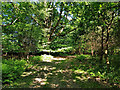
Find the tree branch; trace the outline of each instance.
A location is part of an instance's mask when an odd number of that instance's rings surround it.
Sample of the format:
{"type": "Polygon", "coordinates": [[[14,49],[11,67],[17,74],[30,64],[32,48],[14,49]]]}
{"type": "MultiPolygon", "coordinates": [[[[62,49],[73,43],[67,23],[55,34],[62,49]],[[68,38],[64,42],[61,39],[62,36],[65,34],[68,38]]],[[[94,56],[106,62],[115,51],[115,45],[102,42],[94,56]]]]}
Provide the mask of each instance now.
{"type": "Polygon", "coordinates": [[[63,32],[64,27],[62,27],[62,28],[54,38],[50,40],[52,41],[63,32]]]}
{"type": "MultiPolygon", "coordinates": [[[[51,41],[52,41],[63,32],[65,26],[62,27],[62,28],[55,36],[51,41]]],[[[68,11],[67,14],[65,14],[64,16],[66,20],[67,18],[68,11]],[[66,18],[65,16],[66,15],[66,18]]],[[[64,25],[65,24],[66,26],[66,22],[61,24],[64,25]]]]}
{"type": "MultiPolygon", "coordinates": [[[[19,17],[14,20],[13,21],[13,16],[12,18],[12,22],[10,24],[4,25],[0,25],[1,26],[8,26],[13,24],[17,21],[19,17]]],[[[14,2],[11,3],[13,7],[18,9],[18,7],[14,7],[16,6],[12,3],[14,2]]]]}
{"type": "Polygon", "coordinates": [[[8,26],[13,24],[17,21],[19,17],[17,18],[13,21],[13,19],[12,17],[12,22],[10,24],[4,25],[0,25],[1,26],[8,26]]]}
{"type": "Polygon", "coordinates": [[[78,27],[75,28],[69,31],[62,35],[62,34],[58,36],[60,36],[64,37],[65,36],[71,32],[76,30],[78,27]]]}
{"type": "Polygon", "coordinates": [[[59,24],[62,17],[63,5],[63,3],[61,3],[61,7],[59,19],[56,25],[55,24],[55,28],[54,26],[52,30],[51,28],[50,38],[49,36],[49,41],[52,41],[50,40],[51,38],[51,37],[54,33],[56,28],[59,24]]]}
{"type": "Polygon", "coordinates": [[[107,29],[107,35],[106,44],[108,41],[109,35],[109,31],[111,27],[113,19],[114,19],[114,14],[115,12],[112,13],[112,18],[109,24],[108,25],[107,27],[106,25],[107,29]]]}
{"type": "Polygon", "coordinates": [[[39,25],[41,26],[41,24],[32,16],[31,16],[34,21],[39,25]]]}

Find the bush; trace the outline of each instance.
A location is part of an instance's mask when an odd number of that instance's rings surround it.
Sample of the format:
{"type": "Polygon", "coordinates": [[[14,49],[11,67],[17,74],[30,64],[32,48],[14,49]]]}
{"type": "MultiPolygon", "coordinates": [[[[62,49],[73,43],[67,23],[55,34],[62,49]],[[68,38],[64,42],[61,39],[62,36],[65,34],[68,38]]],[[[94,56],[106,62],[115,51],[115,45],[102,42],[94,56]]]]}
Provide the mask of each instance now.
{"type": "Polygon", "coordinates": [[[78,60],[82,61],[87,58],[91,56],[89,55],[77,55],[76,60],[78,60]]]}
{"type": "Polygon", "coordinates": [[[41,61],[52,61],[53,60],[53,56],[44,54],[45,55],[38,56],[34,56],[29,58],[29,61],[33,64],[37,64],[41,61]]]}
{"type": "Polygon", "coordinates": [[[119,68],[120,60],[120,55],[111,55],[110,58],[109,62],[110,61],[113,68],[114,66],[117,70],[119,68]]]}
{"type": "Polygon", "coordinates": [[[8,60],[1,60],[3,61],[2,64],[2,75],[3,85],[5,83],[9,83],[16,79],[20,77],[21,74],[25,71],[26,61],[24,60],[16,60],[10,59],[8,60]]]}
{"type": "Polygon", "coordinates": [[[34,63],[32,64],[36,64],[41,61],[42,61],[42,57],[40,56],[34,56],[29,58],[30,62],[34,63]]]}
{"type": "Polygon", "coordinates": [[[63,53],[59,53],[59,56],[69,56],[69,54],[63,53]]]}

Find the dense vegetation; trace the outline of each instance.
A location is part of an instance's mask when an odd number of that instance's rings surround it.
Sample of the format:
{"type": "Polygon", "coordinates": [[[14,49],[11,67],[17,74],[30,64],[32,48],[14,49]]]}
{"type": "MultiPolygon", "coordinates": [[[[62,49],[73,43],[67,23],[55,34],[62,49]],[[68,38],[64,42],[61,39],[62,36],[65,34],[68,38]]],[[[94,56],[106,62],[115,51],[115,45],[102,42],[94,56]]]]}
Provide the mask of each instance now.
{"type": "MultiPolygon", "coordinates": [[[[45,85],[39,86],[44,88],[47,87],[53,88],[62,87],[70,87],[71,84],[68,83],[71,77],[76,84],[75,86],[81,88],[93,88],[98,87],[96,88],[109,87],[120,87],[120,65],[119,67],[120,59],[120,2],[115,3],[111,2],[15,2],[2,2],[2,15],[0,15],[2,18],[2,58],[3,56],[2,65],[2,79],[3,87],[31,87],[31,82],[32,84],[33,77],[38,77],[36,75],[42,72],[46,73],[47,72],[50,72],[55,76],[50,79],[49,74],[46,79],[45,85]],[[66,78],[60,78],[63,77],[65,68],[70,72],[65,75],[66,78]],[[27,77],[23,77],[25,72],[29,71],[32,75],[28,73],[27,77]],[[64,60],[56,60],[59,58],[66,59],[64,60]],[[58,78],[60,79],[58,81],[54,81],[54,80],[58,78]],[[42,69],[47,68],[46,72],[42,69]],[[54,68],[56,69],[51,70],[50,67],[54,68]],[[68,77],[67,74],[71,74],[68,77]],[[27,84],[22,84],[22,82],[27,84]],[[57,69],[59,72],[58,74],[57,69]]],[[[43,75],[39,76],[40,79],[43,75]]],[[[74,83],[70,81],[73,84],[74,83]]]]}

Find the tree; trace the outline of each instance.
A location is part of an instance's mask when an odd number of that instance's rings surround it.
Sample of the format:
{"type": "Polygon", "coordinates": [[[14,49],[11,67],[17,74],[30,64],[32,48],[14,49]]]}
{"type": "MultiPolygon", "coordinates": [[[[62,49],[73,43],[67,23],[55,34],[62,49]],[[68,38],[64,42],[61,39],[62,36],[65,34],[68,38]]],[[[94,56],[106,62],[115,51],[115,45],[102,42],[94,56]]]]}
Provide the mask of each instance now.
{"type": "Polygon", "coordinates": [[[43,26],[38,26],[34,21],[31,16],[31,12],[30,12],[27,11],[28,7],[29,9],[29,11],[33,8],[30,8],[29,7],[31,6],[31,3],[25,2],[27,3],[22,3],[22,2],[20,3],[4,3],[2,4],[3,10],[2,8],[3,12],[2,11],[3,19],[3,23],[5,23],[1,26],[3,26],[3,53],[4,51],[7,52],[5,51],[11,52],[15,52],[15,51],[19,52],[19,50],[21,54],[26,56],[29,52],[34,51],[36,50],[42,41],[40,40],[44,37],[44,33],[46,32],[43,32],[42,27],[43,26]],[[12,22],[10,24],[6,23],[8,22],[12,22]],[[14,22],[16,23],[13,23],[14,22]]]}

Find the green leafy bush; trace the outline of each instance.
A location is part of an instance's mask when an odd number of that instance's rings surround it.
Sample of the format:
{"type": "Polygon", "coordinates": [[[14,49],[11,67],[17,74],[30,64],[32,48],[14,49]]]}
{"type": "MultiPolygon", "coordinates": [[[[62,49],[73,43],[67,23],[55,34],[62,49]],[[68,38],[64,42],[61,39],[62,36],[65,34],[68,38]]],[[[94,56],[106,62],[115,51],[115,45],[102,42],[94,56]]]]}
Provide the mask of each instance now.
{"type": "Polygon", "coordinates": [[[90,56],[88,55],[77,55],[76,59],[82,61],[88,57],[90,56]]]}
{"type": "Polygon", "coordinates": [[[110,61],[113,68],[114,66],[116,70],[117,69],[119,68],[120,59],[120,55],[111,55],[110,57],[110,61]]]}
{"type": "Polygon", "coordinates": [[[2,77],[3,83],[9,83],[16,79],[20,77],[21,74],[25,71],[25,67],[27,62],[24,60],[16,60],[10,59],[8,60],[1,60],[3,61],[2,64],[2,77]]]}
{"type": "Polygon", "coordinates": [[[63,53],[59,53],[59,56],[69,56],[69,54],[63,53]]]}
{"type": "Polygon", "coordinates": [[[109,66],[109,71],[108,71],[106,63],[106,62],[105,58],[103,61],[105,62],[102,64],[103,68],[101,68],[99,67],[100,63],[99,62],[99,58],[97,57],[92,57],[92,58],[88,56],[90,55],[78,55],[76,58],[76,60],[78,60],[82,61],[82,63],[78,63],[79,65],[78,67],[80,68],[76,68],[74,64],[74,68],[77,69],[82,69],[86,71],[90,74],[91,77],[100,77],[101,79],[108,80],[107,82],[112,83],[120,84],[120,65],[119,67],[120,59],[120,55],[113,55],[109,56],[110,65],[109,66]],[[87,58],[87,62],[86,60],[87,58]],[[85,62],[87,63],[84,63],[85,62]]]}
{"type": "Polygon", "coordinates": [[[38,56],[34,56],[29,58],[30,63],[33,64],[37,64],[42,61],[52,61],[53,60],[53,56],[44,54],[45,55],[38,56]]]}
{"type": "Polygon", "coordinates": [[[35,64],[39,62],[42,61],[42,57],[40,56],[34,56],[29,58],[30,62],[33,62],[31,63],[35,64]]]}

